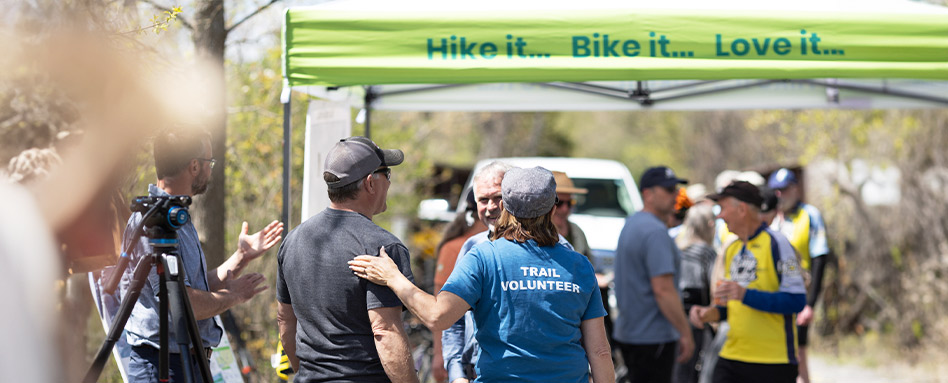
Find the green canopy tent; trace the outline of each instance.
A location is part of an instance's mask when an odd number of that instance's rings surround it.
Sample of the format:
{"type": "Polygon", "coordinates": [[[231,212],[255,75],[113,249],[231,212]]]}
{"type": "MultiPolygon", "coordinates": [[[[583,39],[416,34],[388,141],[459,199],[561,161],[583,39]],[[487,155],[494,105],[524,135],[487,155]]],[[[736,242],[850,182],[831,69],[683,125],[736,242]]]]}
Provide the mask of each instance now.
{"type": "MultiPolygon", "coordinates": [[[[485,0],[477,2],[348,0],[286,10],[283,30],[284,128],[288,144],[290,95],[293,90],[346,99],[365,109],[367,136],[371,109],[460,110],[525,110],[656,109],[945,107],[948,101],[948,8],[905,0],[803,0],[783,3],[736,0],[713,2],[690,0],[647,2],[600,0],[567,3],[485,0]]],[[[289,146],[284,144],[284,221],[289,222],[289,146]]]]}

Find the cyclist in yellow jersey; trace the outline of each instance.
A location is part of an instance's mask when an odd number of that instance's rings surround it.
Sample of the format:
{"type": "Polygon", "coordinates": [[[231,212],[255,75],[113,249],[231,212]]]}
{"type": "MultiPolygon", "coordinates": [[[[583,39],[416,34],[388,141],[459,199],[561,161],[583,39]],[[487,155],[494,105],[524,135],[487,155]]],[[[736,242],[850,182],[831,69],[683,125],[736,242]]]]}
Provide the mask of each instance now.
{"type": "Polygon", "coordinates": [[[713,374],[712,382],[773,382],[794,383],[798,373],[795,316],[806,304],[806,294],[799,264],[789,240],[761,223],[760,207],[763,200],[757,187],[745,181],[734,181],[719,193],[708,197],[721,205],[719,217],[725,220],[731,232],[739,238],[724,250],[725,281],[718,286],[714,295],[720,306],[694,306],[690,313],[691,322],[698,327],[709,321],[729,320],[730,331],[713,374]]]}
{"type": "Polygon", "coordinates": [[[797,323],[799,327],[799,383],[809,383],[809,379],[806,348],[808,335],[808,328],[813,319],[813,310],[822,286],[822,279],[829,250],[827,243],[824,222],[818,209],[801,201],[801,188],[794,173],[790,169],[782,168],[770,175],[767,186],[775,190],[779,199],[778,206],[779,213],[771,225],[772,230],[781,232],[788,238],[800,257],[800,262],[804,272],[810,273],[810,282],[807,303],[803,310],[798,314],[797,323]]]}

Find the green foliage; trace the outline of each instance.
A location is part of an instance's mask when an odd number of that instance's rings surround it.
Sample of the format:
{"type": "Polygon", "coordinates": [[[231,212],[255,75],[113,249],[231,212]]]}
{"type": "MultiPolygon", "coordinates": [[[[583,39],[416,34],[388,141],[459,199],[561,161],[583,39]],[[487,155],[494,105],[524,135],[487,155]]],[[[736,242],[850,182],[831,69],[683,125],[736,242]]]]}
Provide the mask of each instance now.
{"type": "Polygon", "coordinates": [[[151,25],[145,26],[136,31],[142,34],[149,29],[150,29],[157,35],[165,31],[177,20],[177,16],[182,12],[182,8],[178,6],[174,6],[169,10],[153,15],[151,19],[151,25]]]}
{"type": "Polygon", "coordinates": [[[902,269],[903,267],[903,262],[902,253],[900,249],[896,246],[892,246],[890,252],[890,256],[891,254],[892,261],[897,268],[902,269]]]}
{"type": "MultiPolygon", "coordinates": [[[[227,63],[228,86],[227,91],[228,118],[227,167],[225,171],[227,179],[226,204],[228,211],[225,227],[226,235],[225,245],[231,250],[235,249],[242,221],[249,222],[251,233],[261,229],[271,221],[281,219],[282,204],[283,128],[282,105],[279,98],[282,87],[282,78],[279,72],[280,52],[277,47],[267,51],[260,61],[227,63]]],[[[266,291],[248,302],[232,309],[243,332],[243,337],[255,360],[257,381],[276,381],[275,371],[269,366],[269,355],[276,352],[279,340],[276,328],[276,304],[273,291],[266,291]]],[[[295,93],[293,102],[292,173],[291,180],[293,226],[299,223],[302,178],[304,130],[306,97],[295,93]]],[[[276,283],[276,247],[253,263],[246,272],[259,272],[267,276],[267,284],[276,283]]]]}
{"type": "Polygon", "coordinates": [[[915,338],[920,340],[923,339],[924,335],[925,335],[923,325],[920,320],[915,319],[917,320],[913,320],[911,325],[913,336],[914,334],[915,338]]]}

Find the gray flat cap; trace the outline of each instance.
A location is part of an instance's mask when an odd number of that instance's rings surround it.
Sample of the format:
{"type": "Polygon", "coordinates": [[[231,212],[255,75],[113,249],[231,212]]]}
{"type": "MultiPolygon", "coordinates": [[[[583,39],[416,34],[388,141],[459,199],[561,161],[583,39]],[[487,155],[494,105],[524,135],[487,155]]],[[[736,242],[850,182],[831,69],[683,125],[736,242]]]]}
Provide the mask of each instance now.
{"type": "Polygon", "coordinates": [[[343,187],[364,178],[380,167],[388,167],[401,164],[404,159],[403,151],[396,149],[381,149],[370,139],[360,136],[356,136],[339,140],[327,154],[324,170],[340,179],[335,182],[327,182],[328,188],[333,189],[343,187]]]}
{"type": "Polygon", "coordinates": [[[541,167],[532,168],[513,168],[507,171],[502,182],[502,196],[504,207],[508,212],[518,218],[536,218],[548,213],[552,210],[556,199],[556,184],[552,172],[541,167]]]}

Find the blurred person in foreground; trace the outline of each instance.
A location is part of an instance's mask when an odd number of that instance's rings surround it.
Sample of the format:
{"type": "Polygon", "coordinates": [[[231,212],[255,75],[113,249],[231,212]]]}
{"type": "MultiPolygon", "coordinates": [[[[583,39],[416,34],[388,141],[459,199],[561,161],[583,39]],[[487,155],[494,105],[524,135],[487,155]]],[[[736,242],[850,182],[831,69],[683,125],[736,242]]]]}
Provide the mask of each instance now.
{"type": "Polygon", "coordinates": [[[730,330],[713,373],[712,381],[716,383],[735,382],[767,382],[794,383],[797,376],[797,333],[794,324],[795,314],[803,308],[806,300],[804,283],[794,250],[787,239],[764,224],[760,216],[760,210],[763,200],[757,187],[745,181],[735,181],[710,198],[719,204],[721,211],[718,216],[726,221],[729,229],[739,239],[726,247],[724,254],[724,281],[714,289],[715,306],[693,306],[689,316],[693,325],[702,326],[708,321],[729,320],[730,330]]]}
{"type": "Polygon", "coordinates": [[[614,370],[602,320],[605,313],[592,266],[585,257],[561,244],[552,219],[556,198],[554,177],[550,171],[540,168],[523,169],[515,168],[507,171],[502,183],[503,210],[491,234],[491,241],[478,244],[461,260],[437,297],[426,294],[401,275],[383,249],[381,257],[359,256],[349,263],[356,275],[390,287],[405,302],[407,307],[430,328],[445,328],[463,315],[469,308],[473,309],[481,353],[477,365],[478,381],[564,382],[587,383],[591,379],[597,383],[614,381],[614,370]]]}
{"type": "MultiPolygon", "coordinates": [[[[122,229],[130,214],[128,205],[117,188],[110,191],[103,190],[91,201],[76,222],[57,234],[60,255],[64,261],[58,277],[63,282],[56,284],[59,301],[57,316],[59,324],[57,336],[61,345],[58,350],[63,360],[63,368],[69,376],[82,374],[89,365],[84,356],[87,345],[87,322],[90,311],[94,306],[89,286],[87,271],[96,270],[115,263],[121,243],[122,229]]],[[[56,168],[62,166],[62,160],[53,146],[46,148],[29,148],[10,160],[6,170],[9,180],[27,186],[34,185],[47,179],[56,168]]],[[[57,138],[57,144],[68,149],[68,145],[62,145],[62,140],[57,138]]]]}
{"type": "MultiPolygon", "coordinates": [[[[457,214],[454,220],[448,224],[444,231],[436,252],[438,256],[434,279],[434,294],[437,295],[453,270],[462,247],[466,240],[475,234],[486,230],[486,226],[477,216],[477,206],[473,189],[467,194],[465,210],[457,214]]],[[[442,349],[442,331],[432,331],[433,348],[432,363],[432,371],[433,377],[437,382],[447,381],[448,375],[444,361],[442,349]]]]}
{"type": "Polygon", "coordinates": [[[825,226],[821,213],[816,207],[802,202],[802,190],[794,172],[786,168],[781,168],[770,175],[767,185],[774,190],[778,199],[778,207],[776,216],[771,224],[771,228],[784,234],[790,241],[799,256],[804,273],[809,273],[809,286],[806,305],[798,315],[797,320],[799,335],[799,372],[798,383],[810,383],[807,359],[808,329],[814,318],[814,308],[821,292],[825,268],[829,252],[825,226]]]}
{"type": "MultiPolygon", "coordinates": [[[[188,350],[189,355],[181,355],[181,350],[172,348],[169,360],[169,381],[185,382],[183,358],[192,364],[195,381],[200,380],[197,358],[210,358],[211,348],[217,346],[224,332],[212,318],[234,306],[248,300],[267,288],[263,275],[258,273],[241,274],[251,261],[258,258],[278,242],[284,225],[275,220],[259,232],[248,234],[248,223],[243,223],[236,252],[217,268],[209,270],[194,224],[190,221],[177,230],[179,252],[187,294],[203,343],[201,348],[188,350]]],[[[214,161],[209,136],[206,132],[189,129],[169,129],[158,134],[154,141],[154,156],[157,182],[148,186],[149,196],[155,197],[180,195],[195,196],[206,192],[214,161]]],[[[131,348],[128,375],[130,382],[158,382],[159,342],[159,319],[158,306],[159,277],[154,266],[148,275],[148,283],[144,284],[126,326],[126,339],[131,348]]],[[[123,239],[123,245],[132,245],[122,250],[133,258],[131,264],[136,264],[138,259],[151,253],[152,249],[146,236],[132,237],[142,218],[142,212],[136,212],[129,218],[123,239]]],[[[123,287],[131,278],[135,268],[129,266],[123,276],[123,287]]],[[[169,339],[174,339],[174,327],[169,330],[169,339]]]]}
{"type": "Polygon", "coordinates": [[[368,382],[418,382],[402,320],[403,303],[390,289],[361,280],[348,272],[347,262],[357,255],[377,252],[382,247],[398,263],[395,272],[413,281],[408,250],[399,239],[373,222],[373,218],[387,209],[387,197],[391,184],[392,167],[403,163],[404,153],[397,149],[381,149],[369,138],[357,136],[340,140],[328,151],[323,177],[328,187],[329,207],[304,222],[288,234],[278,253],[277,298],[279,304],[277,318],[282,343],[299,382],[323,381],[368,382]]]}
{"type": "MultiPolygon", "coordinates": [[[[682,253],[681,260],[681,273],[679,284],[684,308],[686,315],[693,305],[709,305],[711,296],[711,275],[716,255],[711,243],[713,241],[715,226],[711,204],[701,203],[688,208],[682,224],[682,228],[675,240],[676,244],[682,253]]],[[[695,344],[695,351],[690,359],[682,363],[676,363],[672,381],[678,383],[698,382],[699,375],[698,364],[711,337],[710,329],[692,326],[691,330],[695,344]]]]}
{"type": "Polygon", "coordinates": [[[48,176],[51,169],[63,163],[55,150],[32,148],[11,159],[7,167],[0,170],[0,209],[6,217],[0,221],[0,259],[4,266],[0,270],[0,301],[6,309],[14,309],[14,313],[0,317],[0,337],[7,345],[0,359],[0,381],[17,381],[26,376],[39,381],[61,380],[70,373],[79,372],[73,368],[74,360],[69,354],[80,350],[64,330],[72,330],[63,319],[63,312],[55,308],[60,306],[53,281],[62,278],[63,268],[59,243],[42,218],[36,201],[26,187],[48,176]],[[37,371],[29,369],[42,366],[51,361],[57,368],[47,368],[37,371]]]}
{"type": "MultiPolygon", "coordinates": [[[[0,63],[0,75],[7,83],[19,85],[0,91],[7,96],[15,92],[30,101],[0,118],[16,129],[3,132],[3,143],[10,146],[45,147],[13,131],[38,133],[34,138],[65,129],[84,132],[83,138],[65,150],[57,150],[63,160],[46,175],[23,185],[9,182],[0,174],[0,212],[15,219],[0,219],[0,285],[0,306],[13,310],[0,318],[0,381],[61,382],[76,378],[72,371],[68,371],[59,351],[66,347],[56,335],[55,321],[64,319],[58,314],[54,283],[71,259],[64,259],[59,241],[73,233],[90,233],[86,212],[96,207],[103,192],[119,188],[115,181],[125,175],[124,166],[133,162],[143,137],[150,136],[160,128],[176,122],[179,116],[206,116],[204,107],[216,99],[193,78],[213,78],[214,73],[146,64],[150,55],[143,58],[140,51],[114,50],[115,45],[103,39],[104,34],[83,19],[86,15],[42,9],[30,2],[15,2],[5,15],[15,18],[37,20],[44,27],[34,32],[26,30],[27,22],[0,26],[5,34],[4,54],[0,63]],[[47,118],[57,109],[69,115],[59,121],[47,118]],[[60,24],[49,20],[74,19],[81,22],[60,24]],[[82,25],[78,30],[69,25],[82,25]]],[[[112,240],[110,229],[95,236],[112,240]]],[[[85,365],[84,355],[72,355],[85,365]]]]}
{"type": "Polygon", "coordinates": [[[678,178],[670,168],[661,166],[646,169],[639,182],[644,208],[627,218],[619,237],[616,254],[615,289],[620,314],[616,320],[613,336],[621,351],[632,382],[667,383],[671,381],[674,361],[685,362],[692,356],[694,345],[691,328],[685,315],[678,289],[681,258],[680,252],[668,233],[667,222],[674,211],[679,183],[684,185],[688,181],[678,178]]]}

